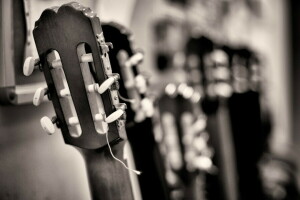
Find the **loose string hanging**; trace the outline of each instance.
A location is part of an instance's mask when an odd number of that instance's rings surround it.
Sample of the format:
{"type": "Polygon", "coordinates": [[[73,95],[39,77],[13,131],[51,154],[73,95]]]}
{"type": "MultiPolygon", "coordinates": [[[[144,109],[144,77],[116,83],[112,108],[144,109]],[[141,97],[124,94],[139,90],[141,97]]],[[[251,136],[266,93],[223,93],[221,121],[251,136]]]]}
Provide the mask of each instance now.
{"type": "Polygon", "coordinates": [[[106,139],[110,152],[111,156],[117,161],[121,163],[128,171],[131,171],[138,175],[142,174],[141,173],[140,171],[129,168],[123,161],[114,156],[114,155],[111,148],[108,138],[108,130],[106,133],[106,139]]]}
{"type": "Polygon", "coordinates": [[[126,102],[128,102],[132,104],[136,102],[135,101],[134,99],[130,99],[123,97],[120,93],[118,89],[118,95],[120,99],[126,102]]]}

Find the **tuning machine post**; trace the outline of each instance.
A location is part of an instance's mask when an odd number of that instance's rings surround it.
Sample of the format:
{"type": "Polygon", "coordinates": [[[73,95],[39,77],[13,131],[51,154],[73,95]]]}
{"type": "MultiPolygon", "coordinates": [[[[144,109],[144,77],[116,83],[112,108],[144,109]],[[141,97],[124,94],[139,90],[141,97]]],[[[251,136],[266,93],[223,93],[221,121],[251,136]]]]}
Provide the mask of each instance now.
{"type": "MultiPolygon", "coordinates": [[[[41,126],[46,133],[50,135],[54,134],[56,129],[54,125],[55,125],[59,128],[60,128],[58,119],[56,118],[58,117],[52,117],[52,119],[51,119],[47,116],[45,116],[41,118],[40,121],[41,126]]],[[[75,126],[79,124],[79,120],[78,117],[71,117],[67,119],[67,122],[68,126],[75,126]]]]}

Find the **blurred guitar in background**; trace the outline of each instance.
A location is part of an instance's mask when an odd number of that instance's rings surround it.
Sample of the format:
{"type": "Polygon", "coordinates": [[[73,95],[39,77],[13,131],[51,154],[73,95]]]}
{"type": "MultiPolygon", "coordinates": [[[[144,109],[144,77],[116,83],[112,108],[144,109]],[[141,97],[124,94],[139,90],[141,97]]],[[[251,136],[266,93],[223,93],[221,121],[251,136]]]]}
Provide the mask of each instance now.
{"type": "Polygon", "coordinates": [[[138,177],[140,183],[143,199],[168,199],[165,180],[163,176],[164,172],[161,155],[158,149],[154,133],[153,119],[155,110],[154,106],[155,97],[151,97],[149,93],[147,77],[143,73],[141,63],[144,57],[142,52],[135,49],[134,46],[133,36],[128,29],[116,23],[107,23],[102,25],[103,30],[106,40],[111,42],[115,45],[109,54],[113,71],[120,74],[121,80],[119,84],[120,101],[128,104],[126,115],[126,128],[129,141],[132,147],[135,162],[138,169],[142,171],[142,174],[138,177]]]}

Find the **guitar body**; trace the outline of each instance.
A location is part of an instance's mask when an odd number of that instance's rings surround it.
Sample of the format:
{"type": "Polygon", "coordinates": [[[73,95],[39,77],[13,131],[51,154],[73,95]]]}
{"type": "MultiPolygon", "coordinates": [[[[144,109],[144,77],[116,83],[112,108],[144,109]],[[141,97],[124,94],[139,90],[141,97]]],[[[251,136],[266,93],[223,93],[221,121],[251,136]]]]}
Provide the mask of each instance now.
{"type": "MultiPolygon", "coordinates": [[[[45,10],[35,25],[33,33],[39,56],[40,68],[44,73],[47,84],[46,97],[52,101],[56,115],[52,122],[56,124],[61,130],[66,143],[80,148],[86,164],[91,192],[93,199],[108,200],[140,200],[141,196],[136,174],[117,161],[118,159],[131,169],[135,169],[131,148],[127,140],[125,128],[125,113],[126,105],[119,103],[117,87],[116,87],[118,75],[112,73],[108,55],[109,48],[105,42],[99,19],[90,9],[75,2],[45,10]],[[103,91],[99,91],[110,81],[113,76],[113,83],[103,91]]],[[[48,121],[42,118],[41,122],[44,129],[50,131],[48,121]]]]}
{"type": "MultiPolygon", "coordinates": [[[[164,176],[164,170],[161,155],[154,137],[152,117],[144,117],[144,119],[137,121],[135,117],[137,112],[135,105],[130,105],[127,110],[127,119],[126,130],[129,141],[131,145],[136,166],[142,173],[138,177],[141,188],[142,196],[144,200],[161,199],[168,199],[166,184],[164,176]]],[[[127,54],[128,58],[133,57],[136,52],[132,47],[132,42],[130,39],[130,34],[128,30],[120,25],[115,23],[102,24],[102,26],[105,37],[108,42],[112,42],[114,46],[109,55],[111,64],[113,68],[113,71],[120,74],[121,78],[119,91],[122,97],[126,99],[135,99],[138,105],[146,95],[146,94],[138,92],[136,88],[126,88],[126,82],[134,82],[134,80],[140,73],[137,64],[127,68],[131,69],[124,69],[124,64],[122,60],[118,59],[120,52],[122,51],[127,54]]]]}

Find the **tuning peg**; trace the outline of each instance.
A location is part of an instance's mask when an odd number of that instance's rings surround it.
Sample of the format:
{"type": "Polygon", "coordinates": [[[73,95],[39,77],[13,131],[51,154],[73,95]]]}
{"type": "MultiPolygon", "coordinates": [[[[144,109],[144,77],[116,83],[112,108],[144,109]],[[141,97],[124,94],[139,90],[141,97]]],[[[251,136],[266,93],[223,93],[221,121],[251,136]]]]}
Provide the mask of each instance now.
{"type": "Polygon", "coordinates": [[[51,135],[55,133],[55,128],[54,123],[55,125],[57,121],[56,117],[52,118],[52,121],[49,117],[45,116],[41,118],[40,123],[43,129],[47,134],[51,135]]]}
{"type": "Polygon", "coordinates": [[[99,86],[98,91],[100,94],[104,93],[110,86],[120,78],[119,74],[114,74],[114,75],[107,79],[99,86]]]}
{"type": "Polygon", "coordinates": [[[48,88],[46,87],[40,87],[42,88],[38,88],[35,93],[33,99],[33,105],[38,106],[40,105],[42,101],[47,100],[49,100],[47,95],[48,91],[48,88]]]}
{"type": "Polygon", "coordinates": [[[91,53],[87,53],[89,54],[83,54],[80,58],[80,62],[84,63],[85,62],[93,62],[93,58],[91,53]]]}
{"type": "Polygon", "coordinates": [[[126,104],[122,103],[119,103],[121,104],[114,106],[118,109],[116,111],[111,114],[107,117],[105,118],[105,122],[110,123],[111,123],[117,120],[118,119],[124,114],[127,107],[126,104]]]}
{"type": "Polygon", "coordinates": [[[212,55],[212,57],[216,63],[222,64],[226,64],[228,62],[228,58],[227,54],[222,50],[218,49],[214,51],[212,55]]]}
{"type": "Polygon", "coordinates": [[[69,89],[65,88],[61,90],[60,89],[59,96],[62,97],[70,96],[70,92],[69,89]]]}
{"type": "Polygon", "coordinates": [[[200,132],[204,130],[205,130],[205,129],[207,125],[207,118],[203,116],[200,116],[193,124],[191,128],[193,129],[193,132],[200,132]]]}
{"type": "Polygon", "coordinates": [[[144,57],[143,53],[139,52],[135,54],[128,59],[125,64],[126,67],[131,67],[136,65],[142,62],[144,57]]]}
{"type": "Polygon", "coordinates": [[[148,98],[144,98],[141,102],[141,106],[147,117],[152,117],[154,113],[154,109],[153,102],[148,98]]]}
{"type": "Polygon", "coordinates": [[[116,111],[109,115],[105,120],[107,123],[110,123],[115,121],[121,117],[124,113],[124,111],[120,109],[116,111]]]}
{"type": "Polygon", "coordinates": [[[207,149],[207,141],[204,141],[206,140],[202,137],[198,137],[194,138],[193,142],[193,146],[198,152],[202,152],[206,147],[207,149]]]}
{"type": "Polygon", "coordinates": [[[23,67],[23,74],[26,76],[30,76],[33,72],[34,70],[39,68],[40,60],[37,58],[29,57],[28,56],[25,60],[23,67]]]}
{"type": "Polygon", "coordinates": [[[145,93],[147,90],[147,82],[145,78],[143,78],[145,77],[141,75],[137,75],[135,78],[135,81],[136,87],[140,93],[145,93]]]}
{"type": "Polygon", "coordinates": [[[194,166],[202,170],[209,171],[213,166],[212,160],[208,157],[204,156],[196,156],[198,157],[194,158],[193,162],[194,166]]]}

